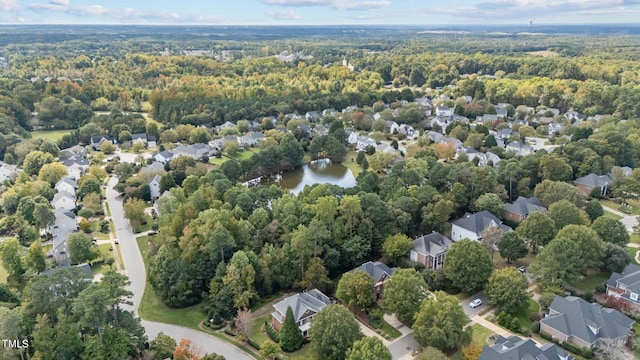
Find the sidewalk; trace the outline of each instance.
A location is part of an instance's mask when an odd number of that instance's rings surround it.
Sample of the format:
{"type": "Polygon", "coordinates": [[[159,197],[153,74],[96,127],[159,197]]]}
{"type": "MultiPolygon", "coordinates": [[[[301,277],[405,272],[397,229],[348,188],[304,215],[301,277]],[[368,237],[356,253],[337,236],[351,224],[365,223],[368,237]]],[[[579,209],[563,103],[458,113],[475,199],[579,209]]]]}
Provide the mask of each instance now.
{"type": "Polygon", "coordinates": [[[406,335],[414,331],[403,324],[397,319],[395,315],[385,314],[384,313],[383,319],[388,323],[399,331],[401,332],[402,336],[406,335]]]}

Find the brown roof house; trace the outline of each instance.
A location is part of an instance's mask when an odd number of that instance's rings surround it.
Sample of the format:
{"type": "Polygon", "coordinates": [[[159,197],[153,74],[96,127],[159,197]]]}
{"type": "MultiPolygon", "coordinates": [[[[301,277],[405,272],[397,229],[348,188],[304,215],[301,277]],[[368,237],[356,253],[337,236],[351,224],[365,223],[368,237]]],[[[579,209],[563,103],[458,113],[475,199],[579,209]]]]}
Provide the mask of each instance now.
{"type": "Polygon", "coordinates": [[[326,306],[332,304],[332,301],[323,293],[317,289],[313,289],[308,291],[290,296],[279,302],[273,305],[274,311],[271,313],[272,317],[272,326],[279,332],[284,322],[288,306],[291,307],[297,324],[302,334],[306,337],[310,328],[313,317],[322,309],[326,306]]]}
{"type": "Polygon", "coordinates": [[[593,349],[601,339],[613,339],[626,338],[631,335],[632,326],[635,321],[616,310],[603,307],[596,303],[590,303],[580,297],[569,296],[564,298],[556,296],[550,307],[548,315],[540,321],[540,331],[546,333],[561,342],[567,342],[579,347],[593,349]]]}
{"type": "Polygon", "coordinates": [[[413,247],[410,252],[410,260],[417,262],[424,265],[428,269],[438,270],[442,268],[444,262],[445,254],[454,242],[450,239],[438,232],[434,232],[430,234],[421,236],[413,240],[413,247]]]}
{"type": "Polygon", "coordinates": [[[594,173],[591,173],[587,175],[579,178],[574,181],[576,185],[585,195],[590,196],[594,188],[600,188],[601,196],[604,196],[607,192],[611,180],[608,175],[598,175],[594,173]]]}
{"type": "Polygon", "coordinates": [[[547,210],[539,200],[535,197],[528,198],[520,196],[515,202],[506,204],[505,217],[511,220],[516,221],[521,221],[525,219],[530,214],[534,212],[538,212],[545,213],[547,210]]]}
{"type": "Polygon", "coordinates": [[[640,266],[633,264],[629,264],[623,269],[622,273],[613,272],[606,284],[607,291],[607,295],[622,299],[639,309],[640,309],[640,301],[639,297],[640,291],[640,266]]]}
{"type": "Polygon", "coordinates": [[[384,290],[384,284],[389,280],[395,270],[390,268],[385,264],[379,261],[373,262],[369,261],[354,269],[348,272],[353,273],[359,270],[364,272],[370,275],[373,279],[374,291],[377,299],[380,297],[384,290]]]}

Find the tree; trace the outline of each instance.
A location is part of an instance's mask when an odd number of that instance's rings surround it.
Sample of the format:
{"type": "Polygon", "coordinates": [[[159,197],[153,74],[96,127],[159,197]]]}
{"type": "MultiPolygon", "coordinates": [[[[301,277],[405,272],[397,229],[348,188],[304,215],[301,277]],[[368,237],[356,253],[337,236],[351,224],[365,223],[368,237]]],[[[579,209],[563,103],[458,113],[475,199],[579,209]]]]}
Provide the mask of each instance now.
{"type": "MultiPolygon", "coordinates": [[[[227,272],[223,279],[223,284],[230,289],[234,297],[234,306],[239,309],[241,308],[248,307],[253,299],[257,296],[254,283],[256,274],[255,269],[249,259],[248,254],[244,251],[240,250],[235,253],[229,262],[227,268],[227,272]]],[[[251,254],[256,255],[251,252],[251,254]]]]}
{"type": "Polygon", "coordinates": [[[413,326],[415,339],[423,346],[431,345],[441,350],[456,348],[459,344],[470,340],[470,334],[464,331],[464,327],[469,320],[456,297],[449,295],[442,291],[436,291],[420,305],[419,309],[415,316],[415,320],[413,326]]]}
{"type": "Polygon", "coordinates": [[[352,348],[347,351],[346,356],[346,360],[391,360],[392,356],[390,352],[382,342],[382,341],[375,337],[364,337],[353,344],[352,348]]]}
{"type": "Polygon", "coordinates": [[[501,239],[499,244],[499,248],[500,256],[507,259],[508,264],[515,260],[526,256],[528,252],[528,249],[524,241],[517,232],[511,231],[504,234],[501,239]]]}
{"type": "Polygon", "coordinates": [[[91,193],[101,194],[101,184],[99,180],[93,175],[88,174],[79,179],[78,185],[79,184],[77,192],[78,197],[82,199],[88,194],[91,193]]]}
{"type": "Polygon", "coordinates": [[[452,283],[456,287],[466,292],[472,292],[482,287],[487,281],[493,270],[493,265],[488,253],[479,242],[466,239],[463,239],[453,244],[447,253],[443,267],[444,274],[452,283]]]}
{"type": "Polygon", "coordinates": [[[268,339],[261,344],[260,349],[260,354],[264,360],[274,360],[280,358],[282,354],[281,346],[268,339]]]}
{"type": "Polygon", "coordinates": [[[604,211],[602,206],[598,200],[594,199],[592,199],[592,200],[588,202],[584,209],[587,214],[592,222],[596,220],[598,218],[604,215],[604,211]]]}
{"type": "Polygon", "coordinates": [[[578,279],[586,267],[580,257],[580,250],[575,242],[564,238],[558,237],[550,242],[537,256],[529,268],[531,273],[555,284],[557,282],[562,283],[578,279]]]}
{"type": "Polygon", "coordinates": [[[116,149],[112,142],[110,141],[105,141],[99,146],[100,151],[107,155],[112,154],[114,153],[116,149]]]}
{"type": "Polygon", "coordinates": [[[382,252],[386,259],[392,264],[397,264],[400,258],[406,256],[413,246],[413,242],[410,238],[403,234],[396,234],[387,237],[384,242],[382,252]]]}
{"type": "Polygon", "coordinates": [[[422,210],[422,220],[423,231],[433,231],[444,232],[446,223],[456,207],[452,201],[440,197],[436,202],[427,204],[422,210]]]}
{"type": "Polygon", "coordinates": [[[494,215],[501,219],[504,219],[504,213],[506,209],[506,206],[498,195],[494,193],[487,193],[480,196],[475,202],[475,208],[477,212],[481,211],[486,210],[490,212],[494,215]]]}
{"type": "Polygon", "coordinates": [[[529,294],[527,293],[528,283],[527,278],[515,268],[511,267],[507,267],[502,269],[496,269],[489,278],[488,284],[485,288],[485,292],[489,300],[490,304],[498,306],[501,310],[510,314],[514,314],[524,307],[528,306],[529,300],[529,294]]]}
{"type": "Polygon", "coordinates": [[[463,360],[478,360],[483,352],[483,348],[473,344],[468,345],[462,348],[463,360]]]}
{"type": "Polygon", "coordinates": [[[598,218],[592,223],[591,227],[599,236],[603,241],[624,247],[629,243],[630,237],[625,225],[615,218],[602,216],[598,218]]]}
{"type": "Polygon", "coordinates": [[[200,360],[202,351],[201,348],[192,343],[192,341],[187,339],[181,339],[173,353],[173,360],[200,360]]]}
{"type": "Polygon", "coordinates": [[[573,174],[573,170],[571,166],[561,157],[555,153],[548,154],[541,157],[539,165],[539,175],[543,180],[560,181],[565,181],[570,179],[573,174]]]}
{"type": "Polygon", "coordinates": [[[608,272],[621,272],[625,265],[627,265],[631,260],[631,255],[627,252],[625,248],[608,242],[604,242],[603,269],[608,272]]]}
{"type": "Polygon", "coordinates": [[[239,145],[237,141],[229,140],[227,140],[223,142],[223,148],[226,155],[231,156],[235,155],[239,150],[239,145]]]}
{"type": "Polygon", "coordinates": [[[154,352],[154,358],[162,360],[169,358],[173,355],[173,353],[177,346],[177,344],[175,340],[162,332],[160,332],[155,339],[151,341],[149,345],[149,349],[154,352]]]}
{"type": "Polygon", "coordinates": [[[56,184],[62,178],[67,175],[67,169],[62,163],[58,162],[51,162],[53,163],[46,164],[41,167],[38,173],[38,180],[47,182],[52,185],[56,184]]]}
{"type": "Polygon", "coordinates": [[[572,185],[565,182],[548,180],[544,180],[536,186],[534,192],[535,196],[540,200],[542,204],[548,207],[552,204],[561,200],[567,200],[572,203],[577,207],[583,207],[586,201],[586,197],[579,189],[572,185]]]}
{"type": "Polygon", "coordinates": [[[280,345],[284,351],[288,352],[292,352],[298,350],[303,345],[304,339],[297,325],[295,317],[291,307],[289,305],[286,312],[285,320],[280,331],[280,345]]]}
{"type": "Polygon", "coordinates": [[[55,159],[54,159],[53,155],[37,150],[35,150],[26,155],[25,159],[23,163],[23,170],[26,174],[30,176],[37,175],[43,166],[50,163],[53,163],[55,159]]]}
{"type": "Polygon", "coordinates": [[[121,183],[122,182],[123,182],[134,174],[135,171],[133,165],[130,163],[125,162],[121,162],[121,163],[116,164],[114,168],[114,172],[119,178],[121,183]]]}
{"type": "Polygon", "coordinates": [[[21,259],[22,247],[16,238],[10,238],[0,245],[0,253],[2,262],[2,266],[9,274],[9,278],[15,281],[20,280],[21,276],[24,274],[25,270],[21,259]]]}
{"type": "Polygon", "coordinates": [[[436,348],[431,346],[427,346],[414,360],[448,360],[449,358],[443,352],[436,348]]]}
{"type": "Polygon", "coordinates": [[[491,255],[491,260],[493,260],[493,256],[504,233],[504,231],[498,227],[494,226],[487,226],[481,233],[482,238],[481,243],[491,255]]]}
{"type": "Polygon", "coordinates": [[[48,203],[36,203],[33,212],[33,217],[35,221],[35,225],[36,225],[41,229],[45,228],[54,223],[55,219],[55,215],[53,211],[48,203]]]}
{"type": "Polygon", "coordinates": [[[397,269],[391,278],[385,285],[385,290],[383,296],[384,309],[387,314],[395,313],[398,319],[402,322],[409,325],[413,322],[414,316],[421,302],[426,298],[428,291],[427,285],[420,273],[413,269],[397,269]]]}
{"type": "Polygon", "coordinates": [[[98,254],[92,249],[92,240],[90,236],[86,234],[80,233],[74,233],[69,236],[67,243],[68,249],[70,254],[71,262],[76,264],[83,263],[90,261],[97,258],[98,254]]]}
{"type": "Polygon", "coordinates": [[[623,360],[633,358],[632,354],[630,354],[626,346],[628,339],[620,337],[622,338],[610,339],[612,338],[603,338],[597,342],[594,353],[596,359],[601,360],[623,360]]]}
{"type": "Polygon", "coordinates": [[[319,359],[336,360],[344,359],[347,350],[351,348],[356,341],[363,337],[358,324],[349,311],[341,305],[333,304],[325,307],[317,313],[311,325],[309,337],[312,341],[313,346],[313,350],[319,359]]]}
{"type": "Polygon", "coordinates": [[[134,231],[138,229],[142,223],[144,219],[144,211],[146,207],[145,202],[139,199],[131,198],[127,199],[123,206],[124,212],[125,217],[131,222],[132,227],[134,231]]]}
{"type": "Polygon", "coordinates": [[[339,281],[336,293],[336,297],[345,305],[350,308],[355,310],[360,313],[370,306],[375,301],[374,280],[369,274],[359,270],[352,273],[345,273],[339,281]]]}
{"type": "Polygon", "coordinates": [[[242,309],[238,309],[237,314],[234,320],[236,329],[239,334],[240,334],[242,339],[248,339],[255,319],[251,311],[245,307],[242,309]]]}
{"type": "Polygon", "coordinates": [[[29,269],[35,273],[40,273],[46,269],[46,265],[45,254],[40,242],[41,241],[36,241],[29,246],[28,252],[24,259],[24,265],[29,269]]]}
{"type": "Polygon", "coordinates": [[[539,247],[544,246],[550,242],[555,236],[557,232],[554,221],[547,216],[547,215],[540,212],[534,212],[525,219],[516,230],[521,236],[529,242],[529,245],[534,253],[536,253],[539,247]]]}
{"type": "Polygon", "coordinates": [[[604,253],[604,247],[603,242],[595,231],[589,227],[584,225],[568,225],[558,232],[556,238],[563,238],[573,241],[578,246],[581,262],[588,268],[599,268],[601,264],[604,253]]]}
{"type": "Polygon", "coordinates": [[[160,193],[165,193],[163,192],[167,191],[176,186],[175,180],[174,180],[173,176],[169,173],[162,175],[160,182],[160,193]]]}
{"type": "Polygon", "coordinates": [[[328,272],[325,267],[323,261],[320,257],[316,257],[311,259],[306,270],[302,279],[298,284],[301,287],[306,290],[310,290],[316,288],[323,292],[328,292],[332,287],[332,283],[328,276],[328,272]]]}
{"type": "Polygon", "coordinates": [[[548,217],[554,221],[556,229],[560,230],[569,224],[582,225],[589,225],[590,223],[589,216],[582,210],[577,207],[567,200],[561,200],[551,205],[547,213],[548,217]]]}

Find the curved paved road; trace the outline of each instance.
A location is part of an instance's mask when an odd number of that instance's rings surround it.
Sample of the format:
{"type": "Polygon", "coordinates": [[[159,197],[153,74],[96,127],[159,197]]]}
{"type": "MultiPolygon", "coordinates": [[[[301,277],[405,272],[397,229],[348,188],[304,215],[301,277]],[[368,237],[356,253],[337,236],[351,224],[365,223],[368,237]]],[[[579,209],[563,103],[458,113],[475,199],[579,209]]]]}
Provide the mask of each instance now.
{"type": "MultiPolygon", "coordinates": [[[[134,311],[137,316],[137,308],[140,303],[146,282],[146,273],[143,260],[135,239],[134,235],[129,223],[124,217],[122,199],[113,188],[117,183],[117,179],[113,176],[109,181],[106,193],[106,198],[110,208],[117,236],[121,247],[123,260],[125,264],[126,273],[131,283],[129,290],[133,293],[131,306],[125,305],[125,309],[134,311]]],[[[253,360],[253,358],[238,348],[222,340],[199,331],[179,326],[142,320],[147,336],[151,341],[161,331],[175,339],[178,343],[181,338],[189,339],[205,353],[217,353],[230,360],[253,360]]]]}

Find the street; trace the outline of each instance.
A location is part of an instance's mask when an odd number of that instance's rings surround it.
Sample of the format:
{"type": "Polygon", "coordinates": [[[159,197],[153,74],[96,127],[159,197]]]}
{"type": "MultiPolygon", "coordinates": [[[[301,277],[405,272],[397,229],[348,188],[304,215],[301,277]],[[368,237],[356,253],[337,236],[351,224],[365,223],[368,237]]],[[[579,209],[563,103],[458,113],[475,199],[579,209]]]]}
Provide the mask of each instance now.
{"type": "Polygon", "coordinates": [[[489,307],[488,300],[483,290],[482,291],[462,301],[461,304],[466,315],[470,318],[478,314],[489,307]],[[482,301],[482,305],[472,309],[469,303],[475,299],[479,299],[482,301]]]}
{"type": "MultiPolygon", "coordinates": [[[[116,178],[112,177],[109,181],[106,193],[106,199],[110,208],[116,232],[121,248],[123,260],[125,264],[126,273],[131,283],[128,289],[134,294],[131,299],[132,305],[123,305],[124,310],[132,310],[137,316],[137,309],[140,303],[146,282],[146,273],[142,256],[136,243],[134,234],[130,226],[129,221],[124,218],[124,214],[121,195],[112,188],[118,183],[116,178]]],[[[245,359],[249,360],[253,358],[238,348],[222,340],[199,331],[174,325],[141,320],[149,340],[153,340],[158,333],[162,332],[179,342],[182,338],[189,339],[205,353],[217,353],[229,359],[245,359]]]]}

